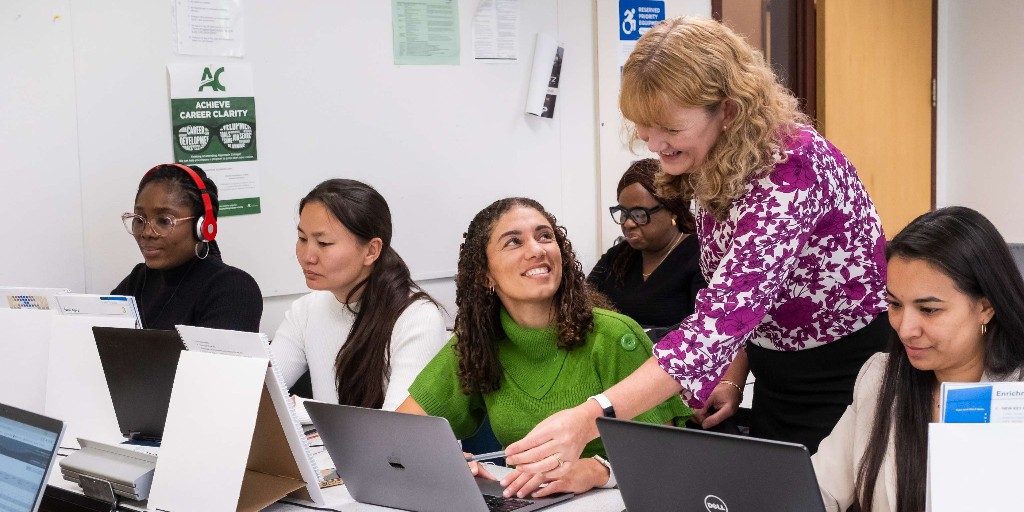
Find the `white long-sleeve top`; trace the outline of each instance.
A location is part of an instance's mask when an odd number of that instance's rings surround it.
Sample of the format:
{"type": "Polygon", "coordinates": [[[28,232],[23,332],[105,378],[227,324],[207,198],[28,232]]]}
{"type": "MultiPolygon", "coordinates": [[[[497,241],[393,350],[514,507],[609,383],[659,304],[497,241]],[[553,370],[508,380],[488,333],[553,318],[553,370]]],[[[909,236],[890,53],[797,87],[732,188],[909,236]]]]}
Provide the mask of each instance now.
{"type": "MultiPolygon", "coordinates": [[[[314,291],[293,302],[271,344],[273,362],[278,368],[287,386],[292,386],[308,368],[310,374],[314,400],[338,404],[334,364],[339,351],[347,340],[356,316],[329,291],[314,291]]],[[[447,335],[444,320],[437,306],[427,301],[419,300],[407,307],[397,320],[392,333],[390,348],[391,375],[384,379],[386,390],[383,410],[394,410],[406,399],[410,385],[423,368],[446,343],[447,335]]],[[[305,408],[300,405],[296,408],[301,416],[305,416],[305,408]]]]}

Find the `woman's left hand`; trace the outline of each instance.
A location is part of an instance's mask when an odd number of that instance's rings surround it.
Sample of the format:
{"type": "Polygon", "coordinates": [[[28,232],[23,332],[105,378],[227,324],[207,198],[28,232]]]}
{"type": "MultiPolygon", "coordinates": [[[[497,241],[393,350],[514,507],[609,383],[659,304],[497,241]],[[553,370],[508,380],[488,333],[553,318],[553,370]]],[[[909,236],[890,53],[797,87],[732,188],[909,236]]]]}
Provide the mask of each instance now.
{"type": "Polygon", "coordinates": [[[546,473],[532,474],[523,473],[515,470],[501,480],[501,484],[506,488],[503,494],[507,497],[516,496],[520,498],[529,496],[538,498],[560,493],[570,493],[579,494],[606,483],[609,477],[608,469],[592,458],[569,461],[564,461],[554,470],[546,473]],[[544,483],[548,484],[537,490],[544,483]]]}

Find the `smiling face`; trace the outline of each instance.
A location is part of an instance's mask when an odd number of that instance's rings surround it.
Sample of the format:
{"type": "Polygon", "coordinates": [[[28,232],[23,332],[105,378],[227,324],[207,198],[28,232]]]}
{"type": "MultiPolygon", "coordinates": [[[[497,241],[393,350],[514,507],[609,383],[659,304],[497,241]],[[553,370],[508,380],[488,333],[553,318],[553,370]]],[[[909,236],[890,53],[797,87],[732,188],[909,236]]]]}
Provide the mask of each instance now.
{"type": "MultiPolygon", "coordinates": [[[[650,221],[644,225],[638,225],[629,217],[621,226],[623,235],[631,247],[636,250],[655,253],[665,248],[679,234],[679,230],[671,224],[675,215],[666,208],[662,209],[650,215],[650,221]]],[[[660,204],[658,200],[639,183],[634,183],[623,188],[618,197],[619,206],[626,208],[644,207],[652,210],[660,204]]]]}
{"type": "MultiPolygon", "coordinates": [[[[195,245],[197,241],[192,232],[193,220],[178,220],[168,236],[159,236],[149,224],[142,232],[135,237],[148,268],[155,269],[168,269],[180,266],[194,257],[195,245]]],[[[159,216],[170,215],[177,219],[185,219],[193,214],[185,203],[183,196],[176,186],[166,181],[153,181],[145,186],[139,193],[135,201],[134,212],[152,222],[159,216]]]]}
{"type": "Polygon", "coordinates": [[[889,320],[900,339],[912,365],[919,370],[933,370],[940,382],[953,381],[978,381],[983,373],[985,350],[981,327],[992,319],[994,311],[986,298],[976,299],[958,290],[952,279],[929,262],[895,256],[888,261],[889,320]]]}
{"type": "Polygon", "coordinates": [[[358,296],[348,297],[354,287],[370,275],[373,265],[380,253],[381,241],[377,237],[364,243],[342,224],[321,202],[309,202],[302,210],[297,228],[296,257],[303,271],[307,286],[313,290],[330,290],[340,302],[351,302],[358,300],[358,296]]]}
{"type": "Polygon", "coordinates": [[[562,258],[553,227],[544,215],[532,208],[520,206],[511,209],[499,217],[491,230],[486,249],[488,265],[487,280],[513,318],[523,317],[520,312],[541,310],[550,312],[555,294],[561,284],[562,274],[562,258]]]}
{"type": "Polygon", "coordinates": [[[707,155],[723,131],[731,110],[726,101],[712,113],[707,108],[683,106],[666,101],[664,124],[651,126],[636,126],[637,134],[647,145],[648,149],[658,155],[662,170],[671,175],[677,175],[694,172],[707,159],[707,155]]]}

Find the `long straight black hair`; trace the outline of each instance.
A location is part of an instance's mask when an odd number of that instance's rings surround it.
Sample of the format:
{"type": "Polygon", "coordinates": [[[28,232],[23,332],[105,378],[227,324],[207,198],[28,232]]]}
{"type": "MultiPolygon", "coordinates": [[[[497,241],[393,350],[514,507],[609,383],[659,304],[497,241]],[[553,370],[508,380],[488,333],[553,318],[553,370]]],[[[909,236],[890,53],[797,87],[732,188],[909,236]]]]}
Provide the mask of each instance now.
{"type": "Polygon", "coordinates": [[[437,303],[412,280],[408,266],[391,246],[392,232],[391,212],[384,198],[372,187],[356,180],[344,179],[332,179],[320,183],[299,202],[299,214],[308,203],[320,203],[364,245],[374,238],[382,240],[381,252],[368,277],[354,286],[345,299],[346,307],[356,315],[352,328],[335,361],[336,381],[340,404],[381,409],[385,396],[385,379],[390,377],[391,369],[389,357],[392,332],[398,317],[414,302],[425,299],[437,303]],[[362,290],[357,312],[350,304],[351,299],[362,290]]]}
{"type": "MultiPolygon", "coordinates": [[[[984,333],[984,372],[996,379],[1024,368],[1024,282],[1005,241],[992,223],[977,211],[964,207],[948,207],[921,215],[890,241],[886,248],[886,259],[900,258],[927,262],[950,278],[959,291],[975,299],[987,298],[995,312],[984,333]]],[[[856,501],[851,510],[870,512],[879,472],[891,438],[896,438],[894,458],[896,466],[897,511],[919,511],[925,508],[927,445],[927,429],[932,417],[932,393],[937,381],[933,372],[917,370],[911,364],[895,331],[891,336],[888,359],[881,385],[869,441],[856,476],[856,501]]]]}

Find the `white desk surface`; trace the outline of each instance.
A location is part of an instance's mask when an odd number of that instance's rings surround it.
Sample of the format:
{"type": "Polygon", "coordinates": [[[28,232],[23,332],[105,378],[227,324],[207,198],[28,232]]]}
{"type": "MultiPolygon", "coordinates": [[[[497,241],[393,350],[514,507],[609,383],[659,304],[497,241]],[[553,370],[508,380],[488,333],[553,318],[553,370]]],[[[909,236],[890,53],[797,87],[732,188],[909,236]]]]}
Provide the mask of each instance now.
{"type": "MultiPolygon", "coordinates": [[[[394,509],[355,502],[345,485],[323,489],[326,502],[325,506],[320,506],[310,502],[301,502],[305,507],[290,504],[286,502],[297,501],[290,497],[265,509],[272,512],[309,511],[311,506],[323,510],[334,510],[344,512],[375,511],[389,511],[394,509]]],[[[603,512],[623,512],[624,506],[618,489],[594,489],[569,501],[554,505],[543,510],[555,512],[580,512],[584,511],[603,512]]],[[[49,485],[81,494],[81,489],[78,485],[63,479],[58,466],[54,466],[49,479],[49,485]]],[[[147,511],[146,502],[121,501],[120,510],[128,510],[147,511]]],[[[500,478],[508,469],[494,466],[492,474],[500,478]]]]}

